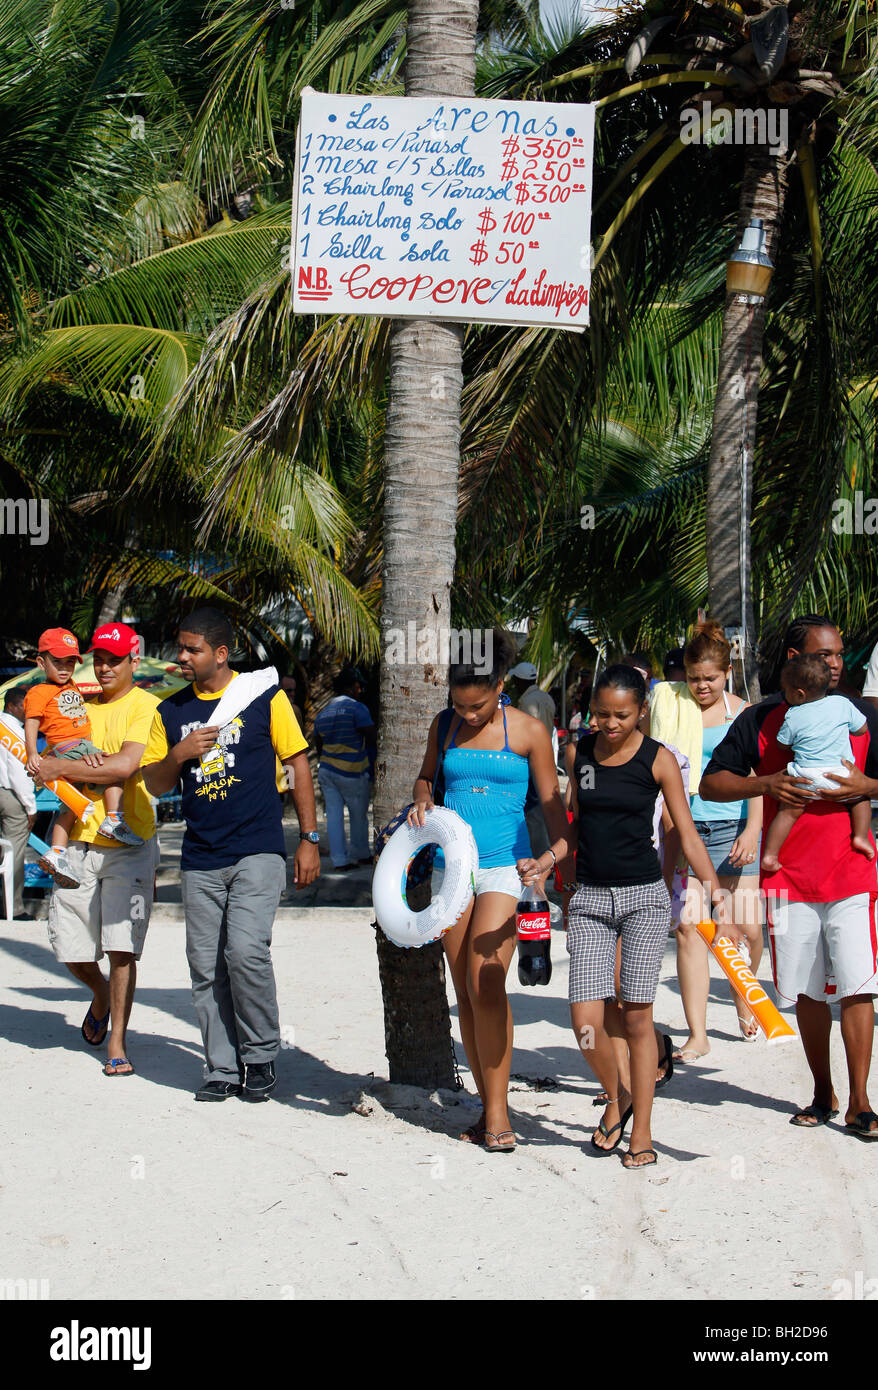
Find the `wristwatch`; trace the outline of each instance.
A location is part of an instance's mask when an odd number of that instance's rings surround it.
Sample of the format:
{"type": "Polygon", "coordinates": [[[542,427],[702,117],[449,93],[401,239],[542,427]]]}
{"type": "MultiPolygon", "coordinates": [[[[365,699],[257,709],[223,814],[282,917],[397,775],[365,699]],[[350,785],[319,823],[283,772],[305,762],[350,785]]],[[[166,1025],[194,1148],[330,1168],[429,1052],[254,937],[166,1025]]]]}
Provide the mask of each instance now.
{"type": "Polygon", "coordinates": [[[317,830],[309,831],[301,831],[300,829],[299,836],[300,841],[307,841],[314,844],[320,844],[320,835],[317,830]]]}

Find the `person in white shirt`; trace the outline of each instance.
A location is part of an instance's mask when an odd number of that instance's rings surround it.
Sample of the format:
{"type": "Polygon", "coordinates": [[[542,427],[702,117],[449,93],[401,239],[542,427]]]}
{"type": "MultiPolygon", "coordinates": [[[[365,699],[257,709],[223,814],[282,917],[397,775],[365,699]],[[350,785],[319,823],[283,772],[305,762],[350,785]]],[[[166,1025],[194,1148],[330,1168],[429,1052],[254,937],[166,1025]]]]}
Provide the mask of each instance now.
{"type": "MultiPolygon", "coordinates": [[[[30,920],[30,914],[25,913],[23,895],[25,854],[28,838],[36,817],[36,804],[34,783],[27,773],[23,764],[0,744],[0,835],[13,844],[13,874],[14,892],[11,906],[12,916],[15,920],[30,920]]],[[[23,712],[25,688],[14,687],[5,694],[3,717],[23,741],[24,737],[23,712]]],[[[5,913],[9,913],[11,904],[5,903],[5,913]]]]}

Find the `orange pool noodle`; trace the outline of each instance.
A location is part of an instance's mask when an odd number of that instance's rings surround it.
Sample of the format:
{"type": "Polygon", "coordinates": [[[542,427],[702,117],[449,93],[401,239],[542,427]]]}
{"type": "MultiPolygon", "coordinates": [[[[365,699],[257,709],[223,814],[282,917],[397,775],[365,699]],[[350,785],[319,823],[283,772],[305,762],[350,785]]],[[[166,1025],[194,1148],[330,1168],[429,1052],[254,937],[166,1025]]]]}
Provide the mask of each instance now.
{"type": "MultiPolygon", "coordinates": [[[[94,813],[94,803],[75,787],[62,778],[45,784],[82,822],[94,813]]],[[[18,734],[0,717],[0,743],[4,747],[24,765],[27,761],[27,754],[25,744],[18,734]]]]}
{"type": "Polygon", "coordinates": [[[696,923],[697,928],[728,978],[733,988],[749,1007],[770,1044],[787,1041],[797,1036],[794,1030],[783,1017],[769,998],[731,940],[726,937],[717,937],[718,928],[711,920],[696,923]]]}

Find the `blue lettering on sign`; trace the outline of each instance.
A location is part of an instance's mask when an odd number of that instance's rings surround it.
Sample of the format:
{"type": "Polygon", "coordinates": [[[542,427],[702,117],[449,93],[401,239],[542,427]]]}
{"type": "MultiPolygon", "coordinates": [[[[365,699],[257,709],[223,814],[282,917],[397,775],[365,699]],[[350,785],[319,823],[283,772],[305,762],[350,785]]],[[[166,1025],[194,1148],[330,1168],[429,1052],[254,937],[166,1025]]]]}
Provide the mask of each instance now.
{"type": "Polygon", "coordinates": [[[316,159],[317,173],[322,174],[351,174],[356,175],[373,174],[377,173],[377,161],[358,158],[352,158],[344,161],[340,156],[318,155],[316,159]]]}
{"type": "Polygon", "coordinates": [[[329,256],[336,259],[345,258],[384,260],[383,247],[379,245],[372,245],[371,235],[367,233],[359,235],[352,242],[344,243],[341,232],[337,232],[331,239],[330,243],[321,254],[329,256]]]}
{"type": "Polygon", "coordinates": [[[446,164],[445,160],[438,158],[432,164],[429,171],[432,177],[484,177],[485,171],[483,165],[476,165],[467,155],[456,161],[453,167],[446,164]]]}
{"type": "Polygon", "coordinates": [[[441,239],[437,239],[431,248],[420,251],[417,242],[413,243],[399,259],[410,261],[446,261],[450,260],[448,249],[444,247],[441,239]]]}
{"type": "Polygon", "coordinates": [[[351,113],[346,124],[347,129],[369,129],[388,130],[390,126],[386,116],[376,117],[370,117],[366,115],[372,108],[372,103],[367,101],[359,110],[351,113]]]}
{"type": "Polygon", "coordinates": [[[512,187],[511,181],[499,187],[477,185],[470,188],[459,180],[451,182],[423,182],[420,186],[423,192],[430,197],[443,196],[449,198],[485,201],[509,201],[512,187]]]}
{"type": "Polygon", "coordinates": [[[443,216],[437,216],[429,211],[420,212],[419,230],[447,230],[454,231],[459,229],[463,224],[463,220],[456,216],[453,209],[449,209],[443,216]]]}
{"type": "Polygon", "coordinates": [[[324,181],[324,191],[327,196],[334,197],[345,195],[357,197],[400,197],[406,206],[411,206],[414,193],[413,183],[395,184],[389,178],[385,177],[380,187],[373,183],[355,183],[348,175],[343,178],[332,178],[324,181]]]}
{"type": "Polygon", "coordinates": [[[320,151],[373,151],[377,149],[377,144],[376,140],[362,139],[354,136],[346,139],[342,136],[317,132],[317,137],[320,142],[320,151]]]}
{"type": "Polygon", "coordinates": [[[551,115],[541,121],[531,115],[523,119],[519,112],[505,108],[494,111],[481,108],[446,106],[442,103],[417,129],[421,131],[432,128],[437,131],[455,130],[459,127],[480,133],[489,123],[500,123],[504,135],[511,127],[513,134],[553,136],[559,128],[551,115]]]}
{"type": "Polygon", "coordinates": [[[333,203],[325,206],[318,212],[318,222],[320,226],[372,227],[379,229],[399,230],[405,239],[410,230],[411,216],[393,215],[386,213],[386,202],[382,199],[376,210],[368,209],[357,211],[350,211],[347,199],[338,204],[333,203]]]}

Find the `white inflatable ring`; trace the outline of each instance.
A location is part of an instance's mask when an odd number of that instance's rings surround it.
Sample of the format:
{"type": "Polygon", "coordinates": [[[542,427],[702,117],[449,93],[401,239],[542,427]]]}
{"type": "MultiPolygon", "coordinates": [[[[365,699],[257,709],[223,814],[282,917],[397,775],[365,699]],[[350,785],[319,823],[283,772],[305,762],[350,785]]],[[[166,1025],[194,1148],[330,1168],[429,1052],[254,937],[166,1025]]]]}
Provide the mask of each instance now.
{"type": "Polygon", "coordinates": [[[419,947],[439,939],[453,926],[467,906],[473,894],[478,867],[478,853],[470,826],[453,811],[443,807],[437,807],[427,813],[424,827],[413,827],[404,823],[395,831],[381,852],[372,880],[372,897],[377,921],[385,935],[395,944],[402,947],[419,947]],[[440,890],[427,908],[416,912],[408,905],[405,895],[406,878],[411,861],[420,849],[431,844],[440,845],[445,856],[445,870],[440,890]]]}

